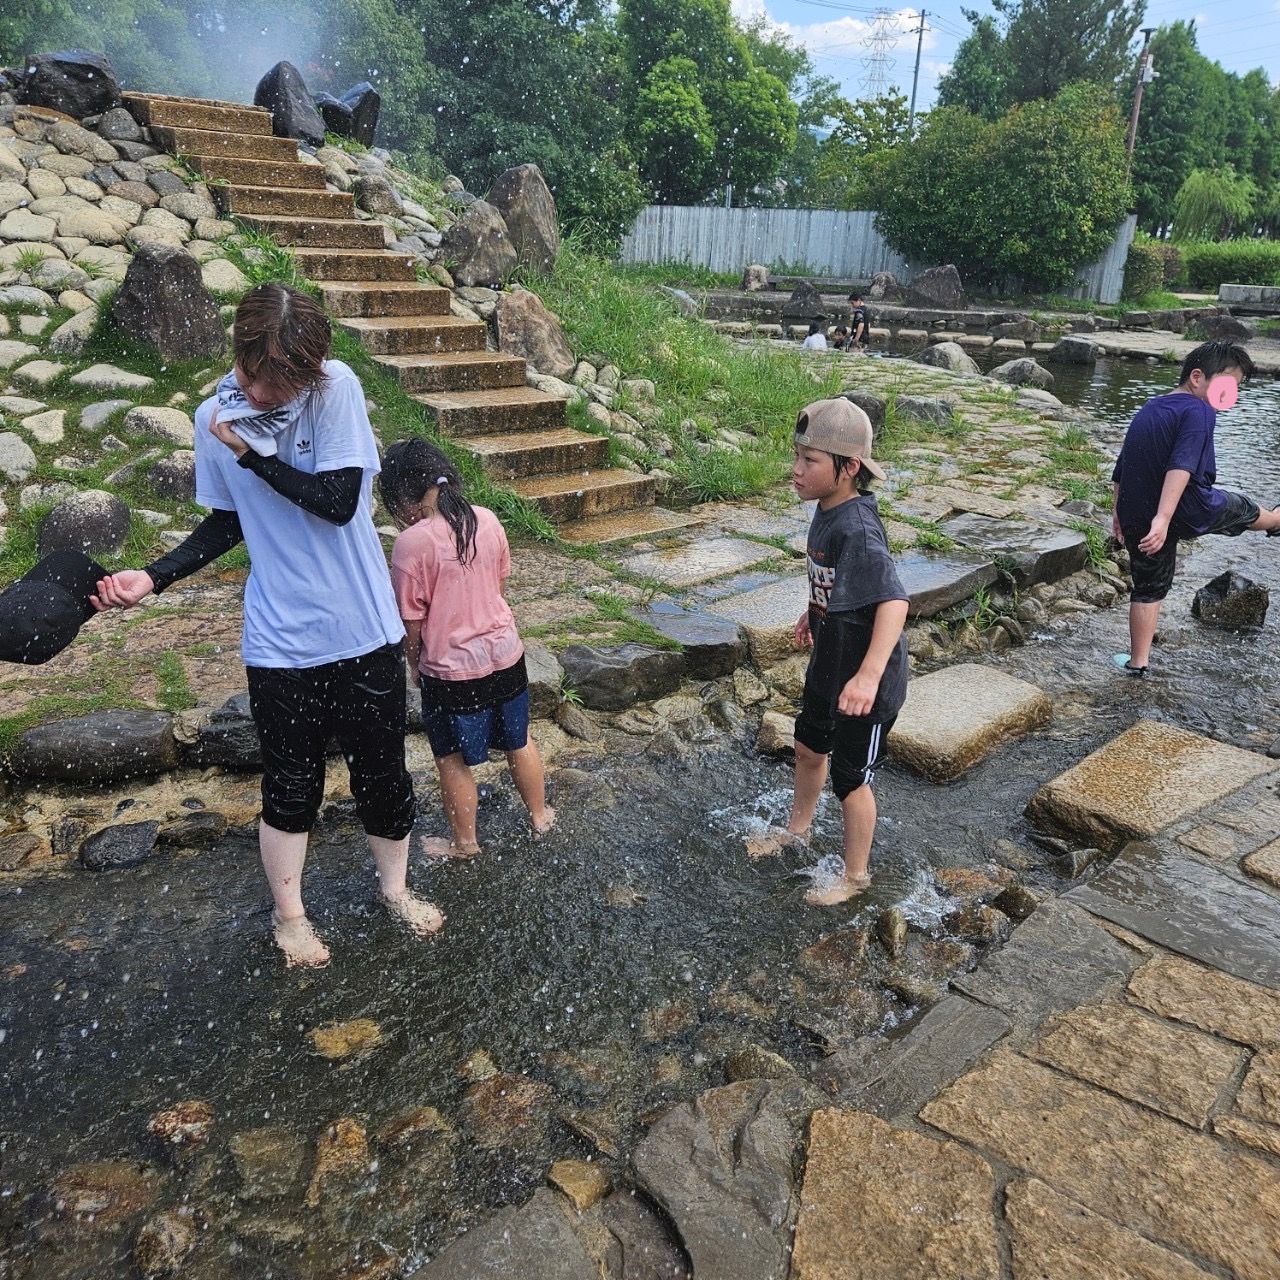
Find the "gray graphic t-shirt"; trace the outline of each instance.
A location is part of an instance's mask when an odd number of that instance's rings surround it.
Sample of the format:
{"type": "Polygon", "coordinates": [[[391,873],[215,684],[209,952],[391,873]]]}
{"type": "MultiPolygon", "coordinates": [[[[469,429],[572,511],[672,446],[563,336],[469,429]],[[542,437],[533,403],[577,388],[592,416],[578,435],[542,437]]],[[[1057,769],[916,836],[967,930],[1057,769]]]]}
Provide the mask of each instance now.
{"type": "MultiPolygon", "coordinates": [[[[873,493],[861,493],[842,504],[816,512],[807,538],[807,563],[809,579],[809,621],[814,643],[806,679],[805,697],[812,705],[825,707],[829,715],[837,715],[836,704],[843,686],[858,670],[870,644],[877,605],[887,600],[908,600],[894,565],[873,493]]],[[[900,637],[884,671],[871,713],[863,719],[883,723],[896,716],[906,698],[907,656],[905,637],[900,637]]]]}

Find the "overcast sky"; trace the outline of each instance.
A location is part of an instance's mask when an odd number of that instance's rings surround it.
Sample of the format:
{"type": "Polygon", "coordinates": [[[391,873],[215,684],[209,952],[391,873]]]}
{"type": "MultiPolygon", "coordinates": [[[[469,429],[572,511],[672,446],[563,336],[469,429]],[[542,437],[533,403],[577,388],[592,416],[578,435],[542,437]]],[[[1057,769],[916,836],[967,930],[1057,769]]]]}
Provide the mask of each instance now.
{"type": "MultiPolygon", "coordinates": [[[[849,98],[863,96],[868,69],[864,62],[873,52],[865,43],[875,24],[876,5],[836,0],[732,0],[734,12],[745,19],[762,12],[809,50],[819,71],[839,81],[849,98]]],[[[1145,25],[1158,26],[1180,20],[1196,19],[1200,50],[1230,71],[1243,72],[1261,66],[1274,84],[1280,77],[1280,0],[1235,0],[1233,4],[1198,7],[1189,0],[1149,0],[1145,25]]],[[[923,6],[927,15],[921,63],[918,105],[928,108],[935,100],[937,79],[948,69],[956,47],[970,28],[961,12],[962,0],[942,0],[923,6]]],[[[891,19],[886,28],[897,37],[888,49],[888,84],[909,95],[916,49],[919,8],[886,7],[891,19]]],[[[992,12],[986,0],[964,0],[963,5],[985,13],[992,12]]]]}

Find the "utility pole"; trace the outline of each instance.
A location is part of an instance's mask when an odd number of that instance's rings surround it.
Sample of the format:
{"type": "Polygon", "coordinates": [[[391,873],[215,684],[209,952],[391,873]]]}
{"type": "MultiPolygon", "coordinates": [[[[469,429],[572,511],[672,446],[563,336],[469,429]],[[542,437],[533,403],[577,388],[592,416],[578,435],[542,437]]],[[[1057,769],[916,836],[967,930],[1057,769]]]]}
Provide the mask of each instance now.
{"type": "Polygon", "coordinates": [[[1145,41],[1139,56],[1133,103],[1127,138],[1127,154],[1131,166],[1135,143],[1140,109],[1145,83],[1155,78],[1149,49],[1151,36],[1155,29],[1147,28],[1141,30],[1145,41]]]}
{"type": "Polygon", "coordinates": [[[912,137],[921,59],[923,35],[925,31],[926,10],[921,9],[919,16],[918,39],[909,114],[908,137],[912,137]]]}

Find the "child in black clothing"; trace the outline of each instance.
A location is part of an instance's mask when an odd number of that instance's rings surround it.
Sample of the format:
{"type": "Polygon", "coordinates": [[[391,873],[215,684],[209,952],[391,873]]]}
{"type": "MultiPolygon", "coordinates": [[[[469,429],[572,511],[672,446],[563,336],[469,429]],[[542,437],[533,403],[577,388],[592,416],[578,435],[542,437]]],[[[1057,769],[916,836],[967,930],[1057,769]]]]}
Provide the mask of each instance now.
{"type": "Polygon", "coordinates": [[[906,697],[907,655],[903,631],[909,601],[896,572],[874,495],[865,487],[872,477],[884,479],[883,470],[871,460],[872,427],[866,413],[845,399],[818,401],[801,411],[796,426],[792,484],[801,499],[819,504],[808,535],[809,605],[794,628],[797,647],[812,646],[800,713],[795,726],[795,787],[791,816],[786,828],[772,828],[746,842],[752,857],[777,853],[792,843],[806,843],[831,756],[832,787],[841,803],[844,826],[844,872],[831,886],[810,890],[805,899],[813,905],[838,905],[869,886],[868,865],[877,814],[871,782],[884,753],[884,742],[906,697]]]}

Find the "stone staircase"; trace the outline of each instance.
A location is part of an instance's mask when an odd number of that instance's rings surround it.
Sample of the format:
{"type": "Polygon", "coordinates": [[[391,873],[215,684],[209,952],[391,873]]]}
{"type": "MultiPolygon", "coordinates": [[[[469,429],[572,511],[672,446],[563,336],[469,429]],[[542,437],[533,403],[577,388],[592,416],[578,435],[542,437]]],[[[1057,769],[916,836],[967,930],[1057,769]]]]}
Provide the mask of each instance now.
{"type": "Polygon", "coordinates": [[[665,534],[698,520],[656,507],[654,479],[607,465],[608,439],[571,429],[566,422],[567,401],[527,386],[525,360],[486,349],[486,325],[451,315],[451,291],[416,279],[414,258],[385,249],[382,222],[357,219],[352,194],[327,190],[322,166],[299,162],[296,141],[273,136],[270,112],[241,104],[128,92],[123,102],[139,122],[150,129],[155,143],[178,156],[207,182],[221,212],[291,248],[302,273],[317,283],[326,309],[398,382],[442,432],[475,456],[494,480],[507,484],[549,518],[567,541],[600,543],[665,534]]]}

